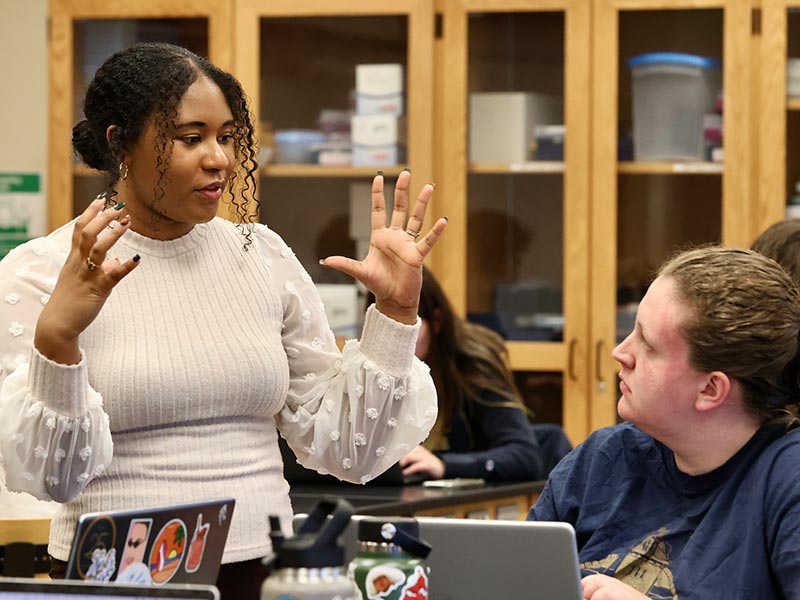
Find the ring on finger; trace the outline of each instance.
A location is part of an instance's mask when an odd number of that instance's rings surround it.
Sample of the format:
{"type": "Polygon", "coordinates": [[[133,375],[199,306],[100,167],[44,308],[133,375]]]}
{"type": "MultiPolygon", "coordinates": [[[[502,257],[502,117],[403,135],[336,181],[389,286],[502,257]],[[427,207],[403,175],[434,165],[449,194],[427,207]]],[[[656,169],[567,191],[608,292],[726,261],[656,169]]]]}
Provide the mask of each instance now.
{"type": "Polygon", "coordinates": [[[408,228],[404,231],[415,239],[419,237],[420,233],[419,231],[415,231],[410,228],[408,228]]]}
{"type": "Polygon", "coordinates": [[[90,256],[86,256],[86,262],[87,266],[90,271],[93,271],[98,268],[99,265],[97,264],[93,261],[92,260],[90,256]]]}

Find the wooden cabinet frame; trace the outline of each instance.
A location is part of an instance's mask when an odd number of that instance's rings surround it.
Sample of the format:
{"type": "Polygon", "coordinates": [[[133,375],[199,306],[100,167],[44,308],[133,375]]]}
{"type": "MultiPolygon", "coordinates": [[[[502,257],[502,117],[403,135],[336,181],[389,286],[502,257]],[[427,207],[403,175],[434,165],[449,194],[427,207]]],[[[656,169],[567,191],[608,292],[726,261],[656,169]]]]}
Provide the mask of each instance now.
{"type": "MultiPolygon", "coordinates": [[[[468,76],[469,14],[559,12],[564,14],[564,54],[565,118],[568,133],[563,171],[564,259],[563,281],[565,326],[563,342],[509,342],[511,367],[519,371],[563,372],[563,424],[573,443],[582,440],[590,431],[616,422],[617,366],[610,356],[615,343],[619,174],[669,174],[677,169],[670,163],[618,163],[617,158],[620,16],[625,11],[714,9],[723,12],[723,32],[725,162],[720,166],[698,165],[698,173],[716,169],[721,180],[722,242],[747,247],[758,233],[783,216],[787,183],[787,110],[800,110],[800,101],[786,101],[787,14],[790,8],[800,8],[800,0],[369,0],[59,0],[50,0],[50,121],[48,227],[53,229],[73,218],[73,176],[82,170],[73,166],[70,142],[74,111],[73,27],[76,19],[207,18],[209,59],[236,74],[249,94],[256,114],[259,106],[260,19],[274,17],[336,17],[405,15],[408,19],[407,96],[409,161],[416,184],[434,180],[438,185],[428,214],[449,216],[449,225],[429,261],[461,316],[467,311],[467,180],[471,168],[468,162],[468,76]],[[754,31],[754,16],[761,10],[761,32],[754,31]]],[[[263,176],[336,177],[367,177],[373,169],[293,167],[263,171],[263,176]]]]}
{"type": "MultiPolygon", "coordinates": [[[[591,303],[590,392],[591,402],[590,431],[616,422],[617,384],[618,366],[611,356],[611,350],[616,344],[616,319],[618,174],[624,172],[667,173],[675,171],[671,164],[647,164],[640,168],[635,165],[622,167],[617,161],[619,56],[619,19],[621,11],[718,9],[723,11],[724,48],[723,55],[725,157],[722,169],[722,243],[747,247],[752,240],[751,160],[755,157],[751,149],[750,121],[751,115],[751,21],[752,5],[749,0],[595,0],[593,21],[592,100],[592,149],[591,280],[592,298],[591,303]]],[[[702,172],[702,162],[697,171],[702,172]]]]}
{"type": "MultiPolygon", "coordinates": [[[[433,171],[433,89],[434,66],[433,58],[434,32],[434,15],[432,3],[428,0],[371,0],[367,2],[356,0],[335,1],[320,0],[235,0],[235,32],[233,39],[236,61],[235,73],[251,99],[253,110],[257,114],[260,105],[259,72],[261,54],[259,24],[261,18],[278,17],[336,17],[405,15],[408,19],[407,114],[411,116],[407,122],[407,142],[410,167],[414,175],[414,190],[426,182],[432,181],[433,171]]],[[[285,168],[279,167],[276,171],[281,174],[306,176],[361,177],[374,175],[376,168],[343,167],[335,168],[312,166],[293,167],[285,168]]],[[[439,215],[435,197],[429,209],[428,215],[439,215]]],[[[388,175],[400,169],[383,169],[388,175]]]]}
{"type": "Polygon", "coordinates": [[[787,99],[786,79],[788,46],[788,13],[790,8],[800,9],[800,0],[765,0],[762,4],[759,89],[758,122],[759,157],[758,166],[758,206],[754,221],[756,227],[753,237],[773,223],[783,219],[786,200],[787,174],[787,110],[800,111],[800,98],[787,99]]]}
{"type": "Polygon", "coordinates": [[[565,19],[565,119],[567,134],[564,174],[564,272],[563,277],[565,328],[563,342],[534,343],[528,342],[508,342],[511,365],[514,370],[563,372],[563,424],[568,435],[575,442],[582,440],[589,432],[586,366],[588,325],[588,221],[590,190],[589,139],[589,100],[591,95],[589,70],[590,0],[441,0],[443,36],[440,58],[440,95],[436,103],[442,107],[438,127],[438,171],[441,175],[437,191],[444,213],[450,217],[449,227],[437,246],[437,274],[460,315],[466,314],[467,245],[468,107],[468,25],[470,13],[562,12],[565,19]]]}

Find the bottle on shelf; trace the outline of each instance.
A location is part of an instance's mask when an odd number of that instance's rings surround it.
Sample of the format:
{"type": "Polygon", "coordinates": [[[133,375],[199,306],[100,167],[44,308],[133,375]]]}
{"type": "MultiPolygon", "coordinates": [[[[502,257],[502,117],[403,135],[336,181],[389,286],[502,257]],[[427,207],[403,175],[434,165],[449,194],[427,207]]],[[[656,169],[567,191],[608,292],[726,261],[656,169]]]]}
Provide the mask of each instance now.
{"type": "Polygon", "coordinates": [[[795,190],[788,200],[785,213],[785,217],[788,219],[800,219],[800,180],[799,178],[795,185],[795,190]]]}

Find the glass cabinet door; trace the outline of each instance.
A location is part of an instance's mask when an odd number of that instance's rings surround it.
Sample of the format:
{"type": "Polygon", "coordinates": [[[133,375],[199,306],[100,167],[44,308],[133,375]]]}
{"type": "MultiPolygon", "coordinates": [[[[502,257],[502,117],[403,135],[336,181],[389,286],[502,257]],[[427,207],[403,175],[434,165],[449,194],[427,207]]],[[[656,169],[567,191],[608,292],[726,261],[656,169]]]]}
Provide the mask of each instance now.
{"type": "Polygon", "coordinates": [[[593,171],[591,363],[592,430],[617,422],[618,366],[611,358],[611,349],[633,329],[637,305],[660,264],[679,248],[704,243],[750,245],[753,213],[755,209],[749,117],[750,104],[751,6],[746,0],[716,1],[638,1],[598,0],[595,4],[593,74],[593,171]]]}
{"type": "Polygon", "coordinates": [[[757,226],[754,237],[770,225],[786,217],[798,218],[800,211],[800,2],[796,0],[771,0],[762,4],[762,20],[761,73],[759,117],[759,139],[763,141],[759,146],[759,205],[755,220],[757,226]]]}
{"type": "Polygon", "coordinates": [[[162,0],[141,0],[135,3],[119,1],[99,3],[86,0],[55,0],[51,2],[50,79],[50,171],[48,229],[54,229],[81,213],[98,193],[106,188],[105,176],[80,164],[71,147],[71,132],[73,125],[83,118],[81,102],[86,88],[96,70],[111,54],[137,42],[167,42],[183,46],[210,59],[223,68],[230,68],[231,49],[220,38],[228,35],[231,15],[229,1],[199,0],[190,8],[184,6],[176,7],[162,0]]]}
{"type": "MultiPolygon", "coordinates": [[[[394,180],[406,166],[412,171],[411,196],[412,202],[423,185],[432,180],[432,154],[433,8],[427,0],[414,0],[355,2],[350,1],[236,0],[236,72],[250,98],[259,128],[261,175],[259,185],[260,219],[284,237],[320,288],[335,333],[343,338],[358,334],[365,291],[345,275],[320,265],[318,259],[333,255],[363,258],[368,248],[370,232],[370,188],[372,179],[379,169],[385,175],[387,203],[391,202],[394,180]]],[[[438,214],[434,204],[429,211],[428,227],[438,214]]]]}
{"type": "Polygon", "coordinates": [[[446,107],[440,126],[442,200],[451,222],[437,249],[440,278],[457,310],[471,320],[496,330],[507,340],[511,363],[526,404],[536,412],[539,419],[560,422],[575,443],[588,433],[586,382],[588,186],[588,64],[589,2],[559,2],[451,0],[443,2],[442,106],[446,107]]]}

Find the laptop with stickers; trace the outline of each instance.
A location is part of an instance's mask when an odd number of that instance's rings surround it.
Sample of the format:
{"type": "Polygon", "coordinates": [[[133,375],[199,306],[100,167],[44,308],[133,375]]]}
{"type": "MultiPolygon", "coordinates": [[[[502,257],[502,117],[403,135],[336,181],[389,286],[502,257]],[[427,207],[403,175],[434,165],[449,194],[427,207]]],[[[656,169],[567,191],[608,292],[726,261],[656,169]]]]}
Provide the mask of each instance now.
{"type": "Polygon", "coordinates": [[[46,600],[51,598],[55,600],[70,598],[89,598],[93,600],[131,600],[157,598],[176,600],[219,600],[219,593],[216,587],[186,584],[168,584],[161,586],[151,586],[147,587],[116,584],[110,585],[103,583],[87,581],[48,580],[24,578],[0,578],[0,600],[46,600]]]}
{"type": "Polygon", "coordinates": [[[65,578],[117,583],[160,586],[169,583],[215,584],[217,578],[235,504],[234,498],[145,509],[123,510],[84,514],[79,518],[65,578]]]}
{"type": "MultiPolygon", "coordinates": [[[[433,547],[425,561],[430,567],[428,600],[474,600],[524,598],[531,600],[582,600],[581,577],[574,529],[568,523],[443,518],[439,517],[418,517],[420,538],[433,547]]],[[[358,521],[366,516],[354,515],[342,536],[347,562],[356,556],[358,521]]],[[[297,532],[306,515],[296,515],[292,526],[297,532]]]]}

